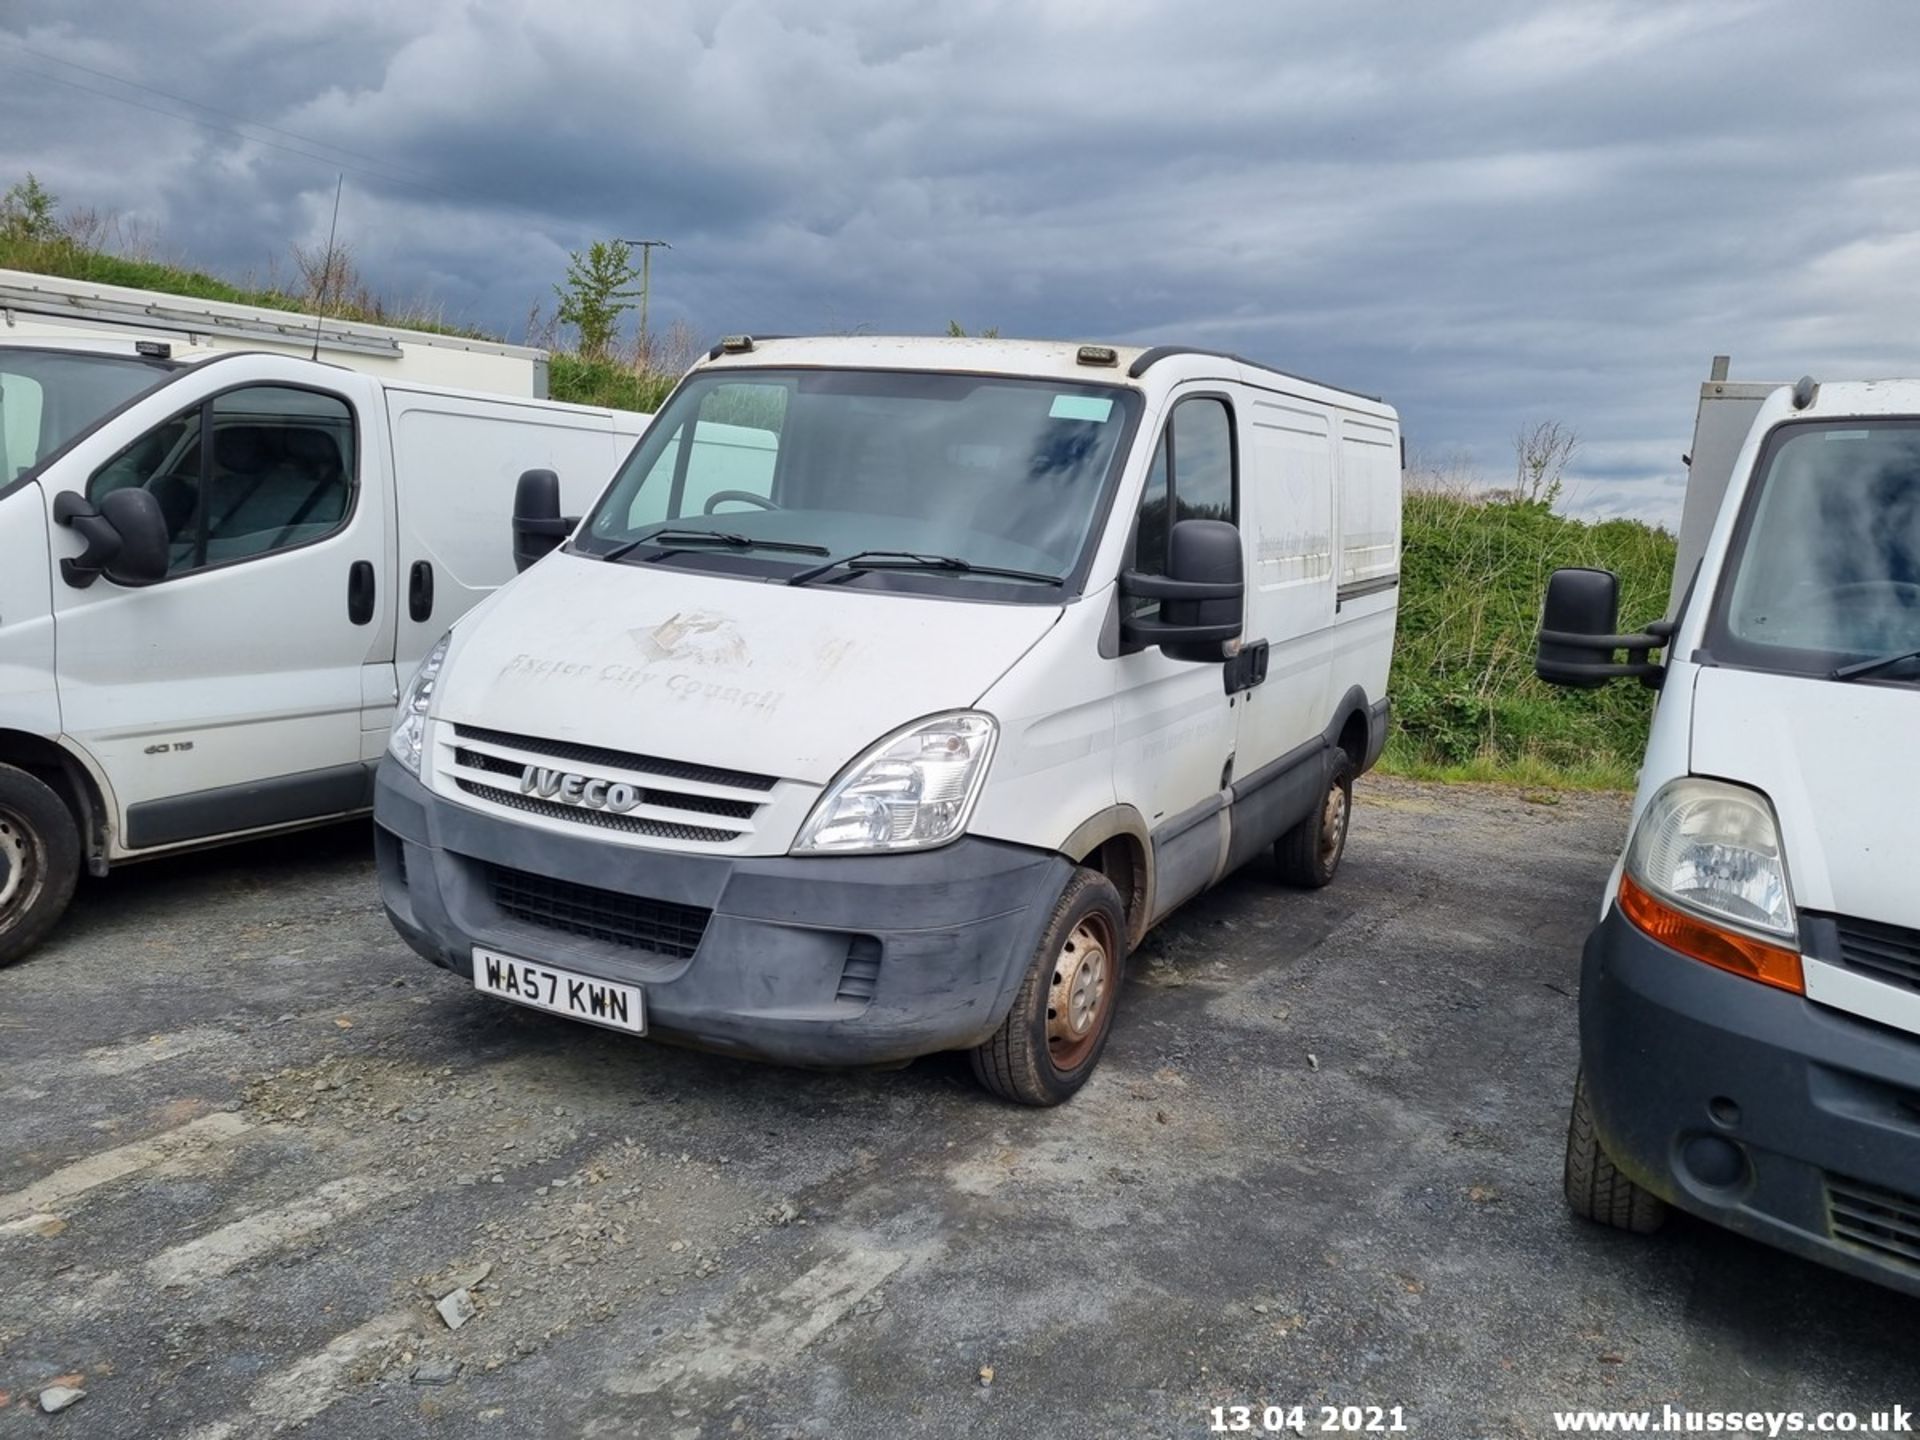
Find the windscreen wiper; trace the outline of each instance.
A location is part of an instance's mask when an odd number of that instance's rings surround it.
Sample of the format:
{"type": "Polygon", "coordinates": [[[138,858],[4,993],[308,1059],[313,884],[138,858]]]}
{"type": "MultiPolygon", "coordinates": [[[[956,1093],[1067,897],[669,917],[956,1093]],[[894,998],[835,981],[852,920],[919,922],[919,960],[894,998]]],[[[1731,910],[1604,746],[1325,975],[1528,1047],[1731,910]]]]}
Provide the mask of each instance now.
{"type": "Polygon", "coordinates": [[[801,571],[788,578],[787,585],[803,585],[838,568],[853,570],[911,569],[934,570],[983,576],[1034,581],[1060,586],[1065,583],[1060,577],[1040,572],[980,565],[952,556],[922,554],[917,552],[875,549],[856,552],[801,571]]]}
{"type": "Polygon", "coordinates": [[[1891,667],[1904,661],[1920,659],[1920,647],[1840,666],[1830,672],[1830,678],[1836,680],[1849,680],[1891,667]]]}
{"type": "Polygon", "coordinates": [[[804,543],[751,538],[737,533],[666,527],[625,542],[602,554],[604,561],[619,561],[642,545],[658,543],[664,546],[655,559],[692,547],[705,545],[731,549],[755,548],[813,555],[827,555],[831,552],[824,546],[804,543]]]}

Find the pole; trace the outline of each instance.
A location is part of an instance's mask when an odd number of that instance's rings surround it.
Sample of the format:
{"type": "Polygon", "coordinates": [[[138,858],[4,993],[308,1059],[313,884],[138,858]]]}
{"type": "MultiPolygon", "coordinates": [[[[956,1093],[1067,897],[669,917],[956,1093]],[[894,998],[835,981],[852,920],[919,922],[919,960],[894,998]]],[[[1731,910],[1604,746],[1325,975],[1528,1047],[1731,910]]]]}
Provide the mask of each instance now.
{"type": "Polygon", "coordinates": [[[650,262],[652,250],[656,248],[671,249],[671,245],[663,240],[653,239],[623,238],[622,243],[641,249],[642,255],[639,338],[641,355],[644,361],[648,354],[650,284],[650,262]]]}

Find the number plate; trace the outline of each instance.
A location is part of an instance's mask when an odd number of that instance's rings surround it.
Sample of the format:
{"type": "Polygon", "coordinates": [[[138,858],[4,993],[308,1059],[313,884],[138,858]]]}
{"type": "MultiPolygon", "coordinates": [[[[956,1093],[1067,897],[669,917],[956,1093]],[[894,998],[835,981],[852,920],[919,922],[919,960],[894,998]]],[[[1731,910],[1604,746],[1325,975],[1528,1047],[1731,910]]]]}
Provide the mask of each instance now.
{"type": "Polygon", "coordinates": [[[472,952],[474,986],[482,992],[570,1018],[638,1034],[645,1034],[644,1000],[640,987],[597,979],[547,965],[476,948],[472,952]]]}

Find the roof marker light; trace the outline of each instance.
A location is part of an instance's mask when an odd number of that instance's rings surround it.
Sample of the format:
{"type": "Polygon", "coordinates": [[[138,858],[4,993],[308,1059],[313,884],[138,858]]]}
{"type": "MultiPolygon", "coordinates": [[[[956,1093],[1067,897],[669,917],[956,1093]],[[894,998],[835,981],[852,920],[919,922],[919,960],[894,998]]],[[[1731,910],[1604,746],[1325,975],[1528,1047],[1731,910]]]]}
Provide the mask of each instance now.
{"type": "Polygon", "coordinates": [[[1113,347],[1096,345],[1083,345],[1078,348],[1076,359],[1079,364],[1093,366],[1105,366],[1109,367],[1117,365],[1118,359],[1117,351],[1113,347]]]}

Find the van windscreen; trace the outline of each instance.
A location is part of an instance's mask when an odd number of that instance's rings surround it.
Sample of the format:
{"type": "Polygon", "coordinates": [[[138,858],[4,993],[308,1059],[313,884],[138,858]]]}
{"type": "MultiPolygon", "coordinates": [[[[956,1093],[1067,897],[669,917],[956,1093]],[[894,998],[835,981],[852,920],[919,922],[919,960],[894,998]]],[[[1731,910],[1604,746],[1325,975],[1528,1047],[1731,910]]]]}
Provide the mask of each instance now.
{"type": "MultiPolygon", "coordinates": [[[[580,533],[576,550],[768,577],[816,564],[819,557],[881,551],[950,557],[983,570],[1032,572],[1036,581],[1069,579],[1083,555],[1137,416],[1138,393],[1119,387],[1021,378],[901,371],[727,369],[692,377],[657,416],[580,533]],[[687,538],[702,530],[716,536],[709,544],[687,538]]],[[[845,571],[835,583],[973,594],[988,586],[1057,603],[1061,589],[1001,574],[971,576],[957,566],[934,573],[845,571]]]]}
{"type": "MultiPolygon", "coordinates": [[[[1850,663],[1920,649],[1920,420],[1852,420],[1783,424],[1769,438],[1758,464],[1758,479],[1746,498],[1709,626],[1708,647],[1715,657],[1736,664],[1791,673],[1825,674],[1850,663]]],[[[1920,679],[1920,662],[1889,666],[1875,678],[1905,684],[1920,679]]]]}

